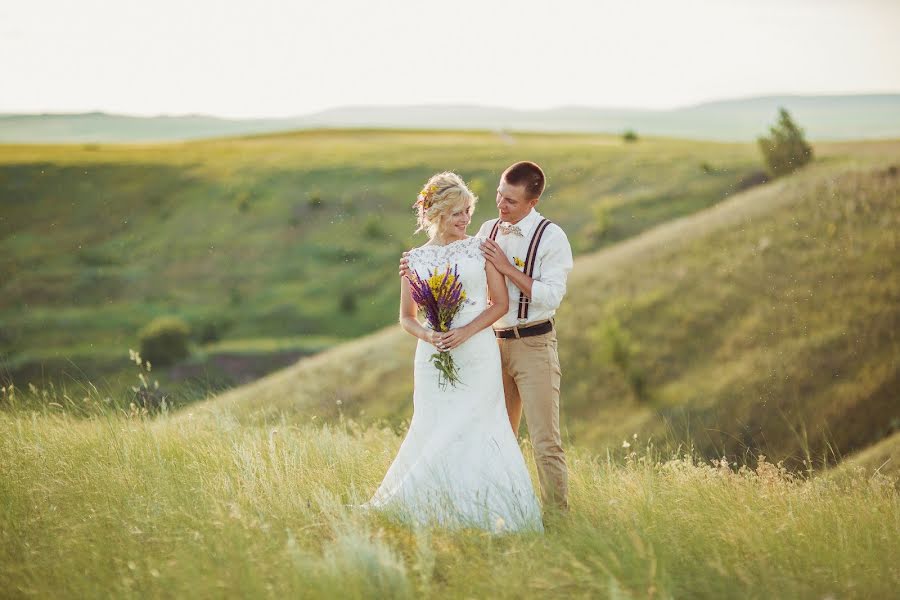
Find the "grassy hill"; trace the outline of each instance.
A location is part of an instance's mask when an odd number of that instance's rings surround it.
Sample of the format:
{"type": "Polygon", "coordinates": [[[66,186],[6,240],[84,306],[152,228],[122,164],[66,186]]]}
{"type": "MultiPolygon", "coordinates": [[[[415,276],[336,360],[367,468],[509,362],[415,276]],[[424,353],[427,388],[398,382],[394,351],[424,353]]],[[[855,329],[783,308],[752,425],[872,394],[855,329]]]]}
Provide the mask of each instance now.
{"type": "Polygon", "coordinates": [[[401,251],[422,242],[413,236],[412,200],[425,179],[438,170],[457,169],[482,197],[475,219],[492,217],[494,190],[499,173],[512,161],[527,156],[543,163],[551,177],[543,209],[568,230],[577,254],[609,245],[667,220],[710,206],[752,181],[760,166],[756,147],[647,138],[631,145],[609,136],[503,135],[473,132],[403,132],[343,131],[298,133],[200,142],[146,145],[0,146],[0,356],[7,371],[19,383],[57,377],[64,371],[96,381],[125,365],[128,347],[137,347],[136,332],[154,316],[175,313],[188,321],[195,332],[198,355],[192,369],[213,380],[217,377],[212,358],[222,355],[214,340],[228,342],[231,354],[253,362],[270,355],[257,340],[290,338],[301,353],[319,349],[323,340],[338,341],[370,332],[393,322],[396,314],[396,262],[401,251]]]}
{"type": "Polygon", "coordinates": [[[860,468],[863,472],[870,473],[876,472],[888,474],[900,472],[900,431],[894,431],[894,433],[878,442],[848,457],[836,468],[835,472],[840,474],[860,468]]]}
{"type": "MultiPolygon", "coordinates": [[[[379,135],[367,132],[309,140],[296,136],[196,146],[117,149],[7,149],[3,183],[1,331],[8,349],[34,336],[51,349],[91,345],[128,348],[128,332],[159,311],[181,311],[194,322],[227,315],[238,319],[205,353],[289,351],[334,346],[247,385],[180,410],[151,416],[111,401],[82,379],[77,386],[0,387],[0,586],[9,596],[188,596],[364,597],[857,598],[889,598],[899,586],[900,496],[897,486],[900,283],[900,142],[816,146],[819,162],[791,177],[720,199],[750,159],[750,148],[653,140],[644,151],[599,138],[531,138],[530,151],[591,168],[583,181],[560,169],[556,183],[572,192],[551,197],[580,250],[559,324],[564,379],[563,414],[570,468],[570,515],[547,515],[545,534],[490,535],[479,531],[413,527],[353,507],[371,496],[396,453],[410,409],[413,340],[396,328],[370,325],[396,315],[396,251],[410,240],[407,201],[386,202],[374,222],[387,228],[383,238],[365,234],[367,211],[351,207],[372,198],[364,180],[390,185],[390,159],[376,157],[379,135]],[[308,317],[315,326],[377,329],[349,343],[301,332],[298,316],[315,299],[334,310],[334,289],[383,267],[384,307],[367,303],[380,287],[362,293],[357,312],[324,312],[308,317]],[[294,223],[282,221],[303,185],[289,185],[298,158],[334,163],[319,182],[301,168],[298,181],[322,186],[294,223]],[[378,259],[328,260],[329,252],[378,247],[378,259]],[[265,192],[241,211],[239,191],[239,173],[265,192]],[[697,159],[732,165],[713,186],[697,159]],[[340,171],[353,145],[370,171],[340,171]],[[103,186],[78,185],[78,170],[101,173],[103,186]],[[616,227],[598,227],[594,206],[621,220],[616,227]],[[851,457],[823,478],[820,468],[844,453],[851,457]],[[297,312],[267,312],[274,298],[297,312]],[[222,192],[220,211],[209,208],[215,188],[222,192]],[[280,288],[275,284],[286,272],[298,279],[280,288]],[[233,305],[224,283],[240,286],[233,305]],[[357,194],[342,202],[344,186],[357,194]]],[[[496,140],[481,134],[448,135],[440,149],[411,133],[415,157],[396,151],[409,169],[393,172],[405,189],[452,147],[466,165],[466,151],[503,164],[496,140]]],[[[527,440],[522,452],[536,481],[527,440]]]]}
{"type": "MultiPolygon", "coordinates": [[[[871,145],[851,159],[829,159],[790,177],[745,192],[700,213],[666,223],[612,247],[578,258],[558,323],[563,377],[563,429],[569,442],[595,447],[616,446],[634,433],[691,441],[705,456],[766,454],[771,458],[792,460],[792,466],[832,464],[844,455],[879,441],[900,428],[900,368],[900,276],[900,174],[900,143],[871,145]]],[[[227,411],[245,422],[329,418],[338,414],[401,421],[410,414],[411,362],[414,340],[393,327],[316,356],[190,409],[194,413],[227,411]]]]}

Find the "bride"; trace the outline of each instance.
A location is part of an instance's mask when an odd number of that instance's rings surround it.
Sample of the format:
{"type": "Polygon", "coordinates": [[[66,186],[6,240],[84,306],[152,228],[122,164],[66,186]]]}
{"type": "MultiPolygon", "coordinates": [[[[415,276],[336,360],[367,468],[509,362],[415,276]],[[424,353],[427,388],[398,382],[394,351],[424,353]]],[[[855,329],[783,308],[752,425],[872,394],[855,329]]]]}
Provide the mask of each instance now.
{"type": "Polygon", "coordinates": [[[408,279],[401,281],[400,322],[404,330],[419,339],[414,360],[413,416],[406,437],[379,488],[365,507],[389,509],[413,523],[482,528],[493,531],[542,530],[540,508],[520,449],[510,426],[505,406],[499,349],[490,325],[508,310],[508,295],[504,277],[481,255],[480,244],[484,239],[465,235],[477,199],[459,176],[446,171],[430,178],[415,205],[418,212],[418,231],[427,230],[430,242],[409,252],[409,270],[425,278],[430,271],[456,266],[467,298],[447,333],[436,332],[419,322],[408,279]],[[461,380],[454,386],[439,384],[439,372],[429,359],[435,352],[449,349],[461,380]]]}

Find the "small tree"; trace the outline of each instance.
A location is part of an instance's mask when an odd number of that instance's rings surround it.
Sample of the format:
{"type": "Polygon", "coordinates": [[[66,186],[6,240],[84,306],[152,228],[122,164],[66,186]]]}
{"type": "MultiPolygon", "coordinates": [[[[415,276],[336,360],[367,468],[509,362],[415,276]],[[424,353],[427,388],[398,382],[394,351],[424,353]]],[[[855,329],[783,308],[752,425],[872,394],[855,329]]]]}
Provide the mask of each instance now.
{"type": "Polygon", "coordinates": [[[638,140],[638,136],[636,132],[631,129],[627,129],[623,134],[623,140],[626,142],[635,142],[638,140]]]}
{"type": "Polygon", "coordinates": [[[140,355],[154,364],[161,366],[170,365],[188,356],[189,352],[188,342],[190,334],[189,326],[181,318],[167,316],[154,319],[139,332],[140,350],[140,355]]]}
{"type": "Polygon", "coordinates": [[[351,291],[345,291],[341,294],[340,301],[340,309],[342,313],[349,314],[354,314],[357,310],[357,298],[355,293],[351,291]]]}
{"type": "Polygon", "coordinates": [[[599,343],[600,356],[603,360],[618,370],[633,393],[636,400],[643,401],[648,399],[647,379],[646,374],[641,364],[640,348],[638,344],[615,316],[611,316],[593,330],[594,339],[599,343]]]}
{"type": "Polygon", "coordinates": [[[315,210],[320,209],[324,207],[324,201],[320,191],[316,189],[310,192],[307,192],[307,201],[309,208],[315,210]]]}
{"type": "Polygon", "coordinates": [[[778,123],[770,128],[770,135],[758,138],[758,142],[768,168],[773,177],[778,177],[792,172],[811,161],[813,157],[812,147],[804,139],[803,130],[797,126],[786,109],[780,107],[778,123]]]}

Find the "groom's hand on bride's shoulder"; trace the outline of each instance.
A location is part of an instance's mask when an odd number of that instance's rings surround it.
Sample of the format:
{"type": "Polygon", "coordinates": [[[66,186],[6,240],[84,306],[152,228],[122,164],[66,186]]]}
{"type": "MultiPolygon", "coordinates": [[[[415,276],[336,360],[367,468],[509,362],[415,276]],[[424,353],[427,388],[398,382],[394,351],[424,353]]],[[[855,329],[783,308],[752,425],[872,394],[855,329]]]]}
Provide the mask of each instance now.
{"type": "Polygon", "coordinates": [[[496,241],[487,238],[481,245],[481,249],[485,259],[492,263],[500,273],[506,275],[512,267],[512,265],[505,253],[496,241]]]}
{"type": "Polygon", "coordinates": [[[401,259],[399,265],[399,277],[409,277],[410,273],[408,256],[409,252],[407,251],[402,253],[401,259]]]}

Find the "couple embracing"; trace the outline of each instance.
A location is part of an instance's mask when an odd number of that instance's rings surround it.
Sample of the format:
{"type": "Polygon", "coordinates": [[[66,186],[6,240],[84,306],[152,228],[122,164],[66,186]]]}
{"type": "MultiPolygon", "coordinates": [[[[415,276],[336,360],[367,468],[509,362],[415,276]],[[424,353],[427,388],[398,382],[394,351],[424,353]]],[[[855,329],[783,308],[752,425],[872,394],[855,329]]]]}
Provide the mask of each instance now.
{"type": "Polygon", "coordinates": [[[432,176],[415,202],[419,228],[428,232],[429,242],[405,254],[401,264],[400,325],[419,340],[414,359],[414,410],[407,435],[376,493],[364,507],[388,510],[413,523],[483,528],[492,531],[542,530],[541,510],[516,437],[523,412],[529,429],[545,510],[567,510],[567,468],[561,441],[559,418],[560,371],[554,315],[566,291],[566,278],[573,265],[571,248],[564,231],[535,210],[545,186],[545,175],[535,162],[517,162],[503,171],[495,197],[500,218],[485,222],[475,237],[466,235],[477,199],[458,175],[447,172],[432,176]],[[442,299],[435,296],[452,295],[452,308],[437,315],[442,299]],[[432,317],[422,324],[417,317],[419,308],[432,317]]]}

